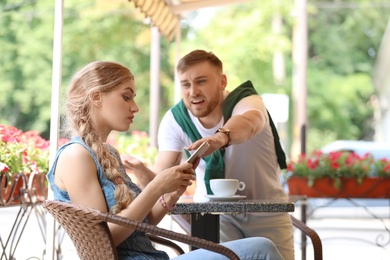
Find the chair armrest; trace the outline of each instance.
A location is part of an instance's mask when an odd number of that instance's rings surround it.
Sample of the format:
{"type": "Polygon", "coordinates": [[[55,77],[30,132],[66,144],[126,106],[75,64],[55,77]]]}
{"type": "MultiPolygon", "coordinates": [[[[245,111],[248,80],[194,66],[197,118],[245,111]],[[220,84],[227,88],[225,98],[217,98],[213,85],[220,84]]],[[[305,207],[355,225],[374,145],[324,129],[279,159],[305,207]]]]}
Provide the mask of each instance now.
{"type": "Polygon", "coordinates": [[[207,240],[194,237],[179,233],[152,225],[145,223],[132,220],[108,213],[102,213],[98,214],[107,222],[115,223],[115,224],[130,228],[134,228],[137,230],[142,231],[146,233],[155,235],[170,239],[184,243],[193,246],[200,248],[206,249],[223,255],[231,259],[235,260],[239,260],[239,258],[233,251],[226,247],[216,243],[207,240]]]}
{"type": "Polygon", "coordinates": [[[290,214],[292,221],[293,225],[299,229],[309,237],[311,237],[310,238],[312,242],[314,253],[314,259],[317,260],[321,260],[323,259],[322,250],[322,243],[320,238],[316,232],[312,229],[308,227],[305,223],[291,215],[290,214]]]}
{"type": "Polygon", "coordinates": [[[152,242],[160,244],[164,246],[166,246],[172,249],[177,255],[181,255],[185,253],[181,247],[174,243],[170,240],[164,238],[151,234],[146,234],[147,236],[152,242]]]}

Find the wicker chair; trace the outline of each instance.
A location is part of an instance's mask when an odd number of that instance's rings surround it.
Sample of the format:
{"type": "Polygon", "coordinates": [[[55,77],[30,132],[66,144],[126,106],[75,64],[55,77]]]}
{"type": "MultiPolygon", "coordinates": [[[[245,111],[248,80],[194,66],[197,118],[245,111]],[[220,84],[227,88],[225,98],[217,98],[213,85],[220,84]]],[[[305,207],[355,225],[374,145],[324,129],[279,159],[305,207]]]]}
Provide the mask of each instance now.
{"type": "Polygon", "coordinates": [[[316,231],[308,227],[305,223],[291,215],[290,214],[292,221],[293,225],[311,239],[313,248],[314,256],[314,260],[322,260],[323,258],[322,247],[322,243],[320,238],[316,231]]]}
{"type": "MultiPolygon", "coordinates": [[[[307,236],[311,239],[313,247],[314,255],[314,260],[321,260],[323,259],[322,248],[322,243],[320,238],[316,232],[312,229],[308,227],[305,223],[291,215],[290,214],[292,221],[293,225],[300,230],[307,236]]],[[[172,215],[172,219],[188,234],[191,234],[190,215],[172,215]]]]}
{"type": "Polygon", "coordinates": [[[109,259],[118,259],[117,252],[112,240],[111,234],[108,228],[107,222],[114,223],[126,227],[134,228],[140,231],[146,232],[153,241],[158,243],[161,242],[166,245],[173,245],[179,254],[184,253],[181,248],[171,241],[163,238],[175,240],[186,244],[218,253],[224,255],[230,259],[239,259],[239,257],[231,250],[223,246],[206,240],[193,237],[157,227],[156,226],[128,219],[112,214],[70,203],[61,202],[52,200],[45,200],[42,205],[66,231],[75,246],[79,256],[83,260],[93,260],[98,259],[102,260],[109,259]]]}

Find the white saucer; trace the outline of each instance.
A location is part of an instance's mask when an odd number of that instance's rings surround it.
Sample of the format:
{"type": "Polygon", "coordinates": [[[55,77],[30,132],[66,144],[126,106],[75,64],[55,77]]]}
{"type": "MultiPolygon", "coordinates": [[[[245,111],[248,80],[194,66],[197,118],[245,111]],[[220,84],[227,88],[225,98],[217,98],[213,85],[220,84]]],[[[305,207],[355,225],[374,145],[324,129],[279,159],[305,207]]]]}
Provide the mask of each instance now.
{"type": "Polygon", "coordinates": [[[213,201],[236,201],[241,200],[246,198],[246,196],[242,195],[236,195],[224,197],[225,196],[208,195],[206,195],[206,197],[213,201]]]}

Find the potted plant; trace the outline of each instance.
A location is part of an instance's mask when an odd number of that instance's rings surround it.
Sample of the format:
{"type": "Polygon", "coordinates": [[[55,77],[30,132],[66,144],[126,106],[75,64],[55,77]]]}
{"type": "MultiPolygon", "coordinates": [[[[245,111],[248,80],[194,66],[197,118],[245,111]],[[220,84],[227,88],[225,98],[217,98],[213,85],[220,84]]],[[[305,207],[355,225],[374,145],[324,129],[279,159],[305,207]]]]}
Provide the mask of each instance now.
{"type": "MultiPolygon", "coordinates": [[[[39,132],[34,130],[24,132],[12,126],[0,125],[0,205],[18,204],[26,200],[43,201],[47,196],[47,189],[46,174],[49,168],[49,148],[50,142],[41,137],[39,132]]],[[[121,154],[129,154],[136,157],[149,167],[153,165],[157,152],[157,148],[149,146],[149,138],[148,133],[134,130],[130,135],[122,133],[114,132],[109,136],[108,143],[117,147],[121,154]]],[[[61,137],[58,145],[60,146],[69,140],[61,137]]]]}
{"type": "Polygon", "coordinates": [[[384,158],[378,160],[368,153],[363,156],[361,156],[353,152],[345,151],[323,153],[320,151],[315,151],[307,156],[303,153],[296,162],[292,161],[288,164],[288,169],[283,173],[289,188],[289,194],[294,195],[305,195],[309,197],[326,197],[347,198],[351,197],[358,198],[386,198],[390,197],[390,160],[384,158]]]}
{"type": "Polygon", "coordinates": [[[49,165],[49,141],[41,137],[39,132],[34,130],[24,132],[12,126],[0,125],[0,205],[17,204],[30,200],[41,201],[46,197],[47,191],[45,175],[47,173],[49,165]]]}

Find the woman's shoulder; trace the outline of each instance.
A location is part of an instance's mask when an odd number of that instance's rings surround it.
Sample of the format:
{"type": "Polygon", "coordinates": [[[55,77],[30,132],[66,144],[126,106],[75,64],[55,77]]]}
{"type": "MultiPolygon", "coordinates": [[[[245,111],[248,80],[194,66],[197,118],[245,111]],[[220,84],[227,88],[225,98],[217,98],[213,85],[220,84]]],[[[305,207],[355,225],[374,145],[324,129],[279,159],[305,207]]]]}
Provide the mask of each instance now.
{"type": "Polygon", "coordinates": [[[55,174],[57,180],[55,181],[58,186],[61,190],[68,190],[66,186],[68,185],[72,185],[73,182],[81,183],[85,183],[88,178],[92,178],[96,173],[96,165],[91,154],[82,144],[78,143],[70,143],[62,149],[61,153],[58,156],[57,162],[54,169],[53,166],[53,175],[55,174]]]}
{"type": "Polygon", "coordinates": [[[91,156],[89,152],[83,144],[76,142],[72,142],[74,143],[71,143],[65,147],[64,148],[62,152],[62,155],[66,156],[75,157],[77,157],[76,158],[80,156],[83,157],[87,155],[91,156]]]}
{"type": "Polygon", "coordinates": [[[87,147],[82,144],[77,142],[72,142],[74,143],[71,143],[65,147],[63,147],[59,160],[64,161],[90,161],[92,156],[90,152],[87,148],[87,147]]]}

